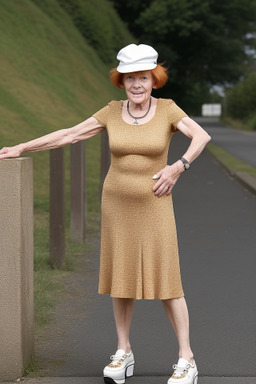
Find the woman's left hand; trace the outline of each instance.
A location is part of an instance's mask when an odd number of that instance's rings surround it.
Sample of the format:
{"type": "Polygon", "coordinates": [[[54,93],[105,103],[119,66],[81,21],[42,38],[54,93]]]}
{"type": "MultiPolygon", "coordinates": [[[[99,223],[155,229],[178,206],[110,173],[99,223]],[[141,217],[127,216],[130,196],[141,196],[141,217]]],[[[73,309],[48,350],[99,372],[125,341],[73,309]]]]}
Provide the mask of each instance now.
{"type": "Polygon", "coordinates": [[[176,162],[170,166],[168,165],[157,173],[157,174],[153,176],[153,180],[158,180],[153,188],[153,192],[155,193],[155,196],[160,197],[164,195],[170,195],[173,188],[182,172],[184,171],[184,167],[181,161],[176,162]]]}

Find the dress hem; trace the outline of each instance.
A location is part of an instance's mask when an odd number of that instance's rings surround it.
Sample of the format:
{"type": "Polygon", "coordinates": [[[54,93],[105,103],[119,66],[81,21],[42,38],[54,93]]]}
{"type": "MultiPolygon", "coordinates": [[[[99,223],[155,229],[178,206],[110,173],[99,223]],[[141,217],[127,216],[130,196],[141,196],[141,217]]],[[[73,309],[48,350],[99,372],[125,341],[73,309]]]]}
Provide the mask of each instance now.
{"type": "Polygon", "coordinates": [[[120,295],[109,292],[98,291],[98,294],[101,294],[110,295],[110,297],[115,298],[121,298],[139,300],[163,300],[176,299],[181,298],[185,296],[183,292],[179,295],[173,295],[166,297],[159,297],[155,296],[149,297],[134,297],[122,295],[120,295]]]}

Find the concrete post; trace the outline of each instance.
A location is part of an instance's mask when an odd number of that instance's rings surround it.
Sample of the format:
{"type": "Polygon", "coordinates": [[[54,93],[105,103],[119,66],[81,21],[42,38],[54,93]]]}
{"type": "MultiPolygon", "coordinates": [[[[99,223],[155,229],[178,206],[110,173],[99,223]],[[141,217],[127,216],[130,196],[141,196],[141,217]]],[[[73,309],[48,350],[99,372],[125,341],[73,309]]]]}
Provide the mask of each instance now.
{"type": "Polygon", "coordinates": [[[0,291],[0,381],[8,381],[17,379],[21,377],[33,354],[34,339],[34,313],[33,290],[33,171],[32,158],[24,158],[0,160],[0,280],[1,284],[0,291]]]}

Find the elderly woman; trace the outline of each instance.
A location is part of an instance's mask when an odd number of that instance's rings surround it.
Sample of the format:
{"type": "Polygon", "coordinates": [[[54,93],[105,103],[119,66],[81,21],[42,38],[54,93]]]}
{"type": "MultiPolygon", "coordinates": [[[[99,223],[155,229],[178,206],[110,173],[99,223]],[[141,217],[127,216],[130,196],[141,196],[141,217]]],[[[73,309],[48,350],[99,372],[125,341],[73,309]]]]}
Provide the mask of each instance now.
{"type": "Polygon", "coordinates": [[[129,334],[135,299],[161,299],[165,309],[177,337],[179,348],[179,360],[168,383],[197,384],[198,373],[189,339],[189,318],[181,281],[175,222],[173,211],[171,191],[180,176],[200,154],[210,139],[207,133],[170,99],[158,99],[151,96],[152,89],[157,89],[163,86],[167,80],[166,69],[157,63],[158,54],[151,46],[130,44],[119,51],[117,58],[119,62],[118,67],[110,72],[110,79],[115,86],[126,89],[127,101],[113,101],[85,121],[71,128],[60,130],[31,141],[0,150],[0,158],[17,157],[23,153],[51,149],[85,140],[107,129],[111,153],[111,165],[103,187],[102,202],[102,224],[99,293],[111,295],[118,339],[117,351],[111,358],[112,362],[103,370],[105,383],[124,384],[126,378],[133,375],[135,362],[129,339],[129,334]],[[167,166],[167,155],[170,141],[174,133],[180,131],[192,140],[186,152],[173,164],[167,166]]]}

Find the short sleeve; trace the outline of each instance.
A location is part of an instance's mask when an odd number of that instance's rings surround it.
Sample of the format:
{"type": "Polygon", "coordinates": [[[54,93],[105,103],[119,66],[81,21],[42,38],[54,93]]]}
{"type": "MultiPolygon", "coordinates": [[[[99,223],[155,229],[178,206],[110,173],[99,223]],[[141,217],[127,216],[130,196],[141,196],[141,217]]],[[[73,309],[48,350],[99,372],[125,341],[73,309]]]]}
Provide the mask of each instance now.
{"type": "Polygon", "coordinates": [[[167,111],[168,119],[170,123],[171,127],[171,131],[174,133],[178,132],[177,125],[180,120],[184,117],[186,117],[188,116],[173,100],[169,100],[168,106],[167,107],[167,111]]]}
{"type": "Polygon", "coordinates": [[[108,103],[108,105],[104,107],[95,113],[94,113],[92,117],[93,117],[105,126],[107,125],[107,123],[110,113],[110,108],[111,110],[110,104],[112,103],[108,103]]]}

